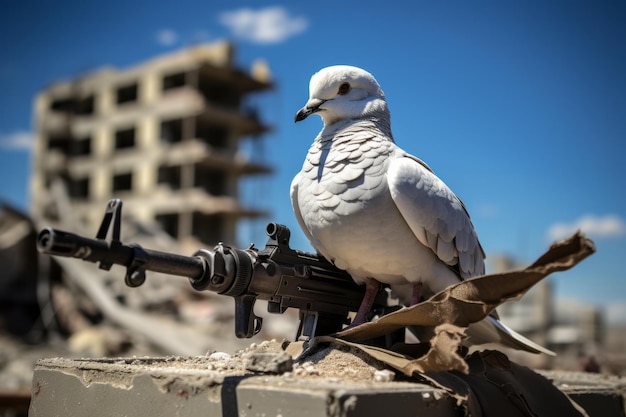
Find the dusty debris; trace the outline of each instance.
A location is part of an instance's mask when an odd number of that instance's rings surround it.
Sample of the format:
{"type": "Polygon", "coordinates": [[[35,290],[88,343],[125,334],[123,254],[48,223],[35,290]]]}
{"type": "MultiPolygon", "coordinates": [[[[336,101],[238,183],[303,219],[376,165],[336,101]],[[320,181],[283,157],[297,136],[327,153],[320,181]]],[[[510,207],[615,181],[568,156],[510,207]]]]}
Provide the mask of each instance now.
{"type": "Polygon", "coordinates": [[[293,368],[293,360],[291,356],[285,352],[254,352],[248,356],[246,364],[246,369],[250,371],[256,372],[276,374],[282,374],[286,372],[290,372],[293,368]]]}
{"type": "MultiPolygon", "coordinates": [[[[108,271],[86,262],[40,255],[36,250],[37,232],[45,226],[53,226],[94,236],[95,231],[83,231],[69,211],[63,211],[68,218],[55,220],[45,219],[33,220],[24,215],[5,208],[0,203],[0,252],[3,269],[0,279],[0,383],[0,390],[29,391],[37,359],[55,357],[74,358],[147,357],[178,355],[198,356],[210,351],[232,352],[249,347],[251,340],[236,339],[234,332],[234,306],[231,298],[192,290],[187,279],[149,272],[148,282],[140,289],[135,290],[124,285],[124,270],[115,266],[108,271]],[[27,233],[22,236],[22,225],[27,233]]],[[[125,238],[143,246],[174,253],[190,254],[175,241],[131,221],[124,224],[125,238]]],[[[266,325],[255,340],[290,338],[295,335],[298,322],[296,311],[288,311],[282,315],[274,314],[265,321],[266,325]]],[[[267,304],[260,301],[257,306],[260,312],[267,304]]],[[[211,366],[220,367],[220,362],[213,361],[211,366]]]]}
{"type": "Polygon", "coordinates": [[[116,386],[128,388],[132,386],[133,375],[150,374],[163,389],[167,389],[184,384],[204,387],[223,382],[225,377],[250,376],[264,374],[282,378],[285,382],[308,379],[365,383],[388,383],[394,380],[396,374],[381,363],[358,350],[344,346],[332,345],[322,347],[313,354],[300,360],[294,360],[282,347],[287,343],[273,340],[259,343],[252,343],[249,347],[230,354],[223,352],[209,352],[205,355],[188,356],[82,359],[52,358],[40,360],[38,368],[52,365],[56,368],[77,376],[86,386],[102,377],[97,376],[106,374],[106,380],[116,386]]]}
{"type": "Polygon", "coordinates": [[[389,382],[394,380],[395,378],[395,374],[393,371],[386,369],[382,370],[378,370],[374,372],[374,381],[377,382],[389,382]]]}
{"type": "Polygon", "coordinates": [[[293,375],[299,377],[305,377],[326,378],[356,381],[371,381],[375,380],[376,373],[388,369],[383,363],[376,360],[359,349],[343,345],[335,344],[330,344],[325,347],[315,348],[313,353],[309,355],[305,354],[295,360],[293,375]]]}

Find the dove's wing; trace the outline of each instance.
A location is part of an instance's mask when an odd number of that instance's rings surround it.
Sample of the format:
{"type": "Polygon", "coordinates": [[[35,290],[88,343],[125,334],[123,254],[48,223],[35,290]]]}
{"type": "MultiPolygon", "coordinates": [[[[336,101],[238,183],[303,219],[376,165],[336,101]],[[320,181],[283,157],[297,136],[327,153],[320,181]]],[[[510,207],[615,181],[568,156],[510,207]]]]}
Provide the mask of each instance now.
{"type": "Polygon", "coordinates": [[[299,173],[293,178],[290,189],[290,194],[293,210],[300,227],[310,242],[313,243],[315,239],[314,239],[304,221],[302,214],[300,210],[300,206],[298,202],[298,186],[300,182],[300,176],[303,175],[299,173]]]}
{"type": "Polygon", "coordinates": [[[420,242],[432,250],[440,260],[453,267],[458,266],[460,275],[464,278],[484,274],[484,254],[469,216],[461,200],[421,160],[405,153],[404,155],[393,160],[389,168],[387,178],[392,198],[406,222],[420,242]]]}

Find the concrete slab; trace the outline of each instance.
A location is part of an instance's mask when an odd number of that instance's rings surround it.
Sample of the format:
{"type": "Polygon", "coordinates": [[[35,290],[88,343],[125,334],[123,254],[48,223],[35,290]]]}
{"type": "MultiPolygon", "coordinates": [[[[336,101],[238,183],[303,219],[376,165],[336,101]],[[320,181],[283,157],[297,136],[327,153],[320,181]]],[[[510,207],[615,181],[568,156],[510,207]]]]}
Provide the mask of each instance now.
{"type": "Polygon", "coordinates": [[[626,416],[626,378],[595,373],[573,372],[540,371],[538,372],[553,382],[554,385],[562,391],[566,393],[577,403],[586,410],[590,417],[599,416],[626,416]]]}
{"type": "Polygon", "coordinates": [[[454,401],[443,391],[422,384],[390,381],[386,382],[341,380],[337,378],[309,378],[292,375],[268,376],[249,373],[243,374],[237,369],[215,371],[208,368],[201,358],[177,359],[158,358],[107,360],[77,360],[57,358],[41,360],[34,371],[33,392],[29,417],[67,416],[90,417],[120,415],[183,416],[283,416],[313,417],[322,416],[378,416],[391,413],[396,416],[414,415],[415,410],[428,410],[427,416],[442,417],[456,414],[454,401]]]}
{"type": "MultiPolygon", "coordinates": [[[[375,417],[390,415],[397,417],[409,416],[444,417],[462,415],[463,411],[448,392],[409,380],[394,380],[394,374],[379,363],[359,356],[358,352],[336,349],[321,351],[302,362],[286,360],[279,342],[264,342],[232,355],[222,352],[196,357],[87,359],[50,358],[38,361],[34,373],[29,417],[71,416],[76,417],[123,416],[148,415],[153,417],[198,416],[249,417],[253,416],[308,417],[375,417]]],[[[624,402],[626,379],[595,374],[555,372],[540,372],[559,389],[568,394],[586,410],[589,416],[625,417],[624,402]]]]}

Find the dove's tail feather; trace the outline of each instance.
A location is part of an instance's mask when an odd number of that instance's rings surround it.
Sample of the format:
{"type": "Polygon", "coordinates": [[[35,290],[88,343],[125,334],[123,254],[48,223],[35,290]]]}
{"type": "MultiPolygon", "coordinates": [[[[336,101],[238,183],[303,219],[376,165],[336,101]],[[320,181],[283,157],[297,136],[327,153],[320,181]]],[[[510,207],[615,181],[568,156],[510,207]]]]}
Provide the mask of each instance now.
{"type": "Polygon", "coordinates": [[[521,335],[490,315],[487,318],[479,322],[471,324],[467,329],[468,341],[474,345],[492,343],[499,343],[505,346],[533,353],[544,353],[551,356],[555,356],[555,353],[521,335]]]}

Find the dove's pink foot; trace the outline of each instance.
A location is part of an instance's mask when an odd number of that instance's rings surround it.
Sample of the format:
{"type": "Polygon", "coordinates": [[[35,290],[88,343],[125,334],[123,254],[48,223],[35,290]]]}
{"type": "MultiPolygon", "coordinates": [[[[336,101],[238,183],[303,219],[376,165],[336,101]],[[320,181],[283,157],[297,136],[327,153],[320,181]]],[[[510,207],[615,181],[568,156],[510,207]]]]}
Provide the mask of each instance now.
{"type": "Polygon", "coordinates": [[[420,301],[422,293],[422,281],[418,282],[414,285],[413,290],[412,296],[410,302],[410,306],[417,305],[420,301]]]}
{"type": "Polygon", "coordinates": [[[366,291],[363,298],[356,315],[349,327],[354,327],[361,324],[365,323],[367,320],[367,316],[371,309],[373,305],[381,285],[380,282],[373,279],[368,279],[365,284],[366,286],[366,291]]]}

